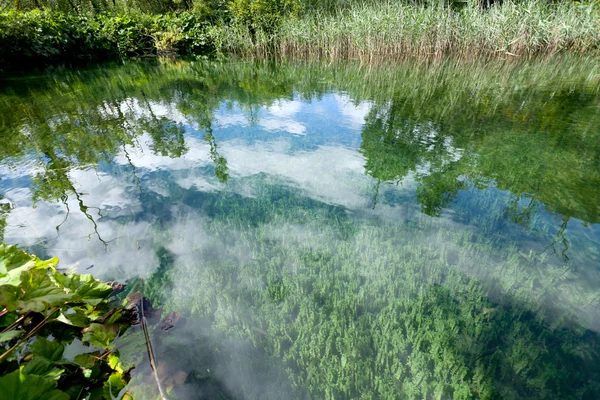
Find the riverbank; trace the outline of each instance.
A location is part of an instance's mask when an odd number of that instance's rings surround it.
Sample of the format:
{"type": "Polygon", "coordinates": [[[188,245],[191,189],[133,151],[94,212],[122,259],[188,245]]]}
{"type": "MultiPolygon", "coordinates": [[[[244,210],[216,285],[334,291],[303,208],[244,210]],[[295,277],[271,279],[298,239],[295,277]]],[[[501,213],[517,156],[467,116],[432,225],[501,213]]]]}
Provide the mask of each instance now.
{"type": "Polygon", "coordinates": [[[520,3],[509,2],[483,10],[475,3],[458,6],[431,6],[393,2],[352,3],[345,7],[323,9],[317,5],[279,13],[277,18],[265,21],[232,11],[215,18],[193,10],[158,14],[135,12],[72,13],[52,10],[12,11],[0,13],[0,68],[11,69],[60,63],[73,63],[85,61],[103,61],[151,55],[202,55],[227,54],[310,58],[353,59],[368,61],[408,58],[430,59],[451,56],[462,58],[509,58],[559,54],[596,55],[600,54],[600,7],[593,4],[555,3],[533,0],[520,3]]]}

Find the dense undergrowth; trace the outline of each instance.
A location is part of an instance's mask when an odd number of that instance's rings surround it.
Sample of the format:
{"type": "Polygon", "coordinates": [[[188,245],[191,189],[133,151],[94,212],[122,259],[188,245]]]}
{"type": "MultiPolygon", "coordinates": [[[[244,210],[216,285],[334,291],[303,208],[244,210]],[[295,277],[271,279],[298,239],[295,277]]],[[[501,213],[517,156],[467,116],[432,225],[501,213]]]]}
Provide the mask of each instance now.
{"type": "Polygon", "coordinates": [[[32,11],[23,13],[15,12],[0,14],[0,66],[12,68],[28,64],[41,65],[52,63],[73,63],[87,61],[103,61],[155,54],[203,54],[210,51],[211,45],[206,33],[207,22],[190,13],[156,15],[150,14],[131,14],[121,15],[99,14],[71,14],[49,11],[32,11]]]}
{"type": "Polygon", "coordinates": [[[53,2],[35,7],[6,3],[0,17],[0,67],[14,69],[25,66],[117,59],[126,57],[162,54],[196,55],[233,53],[249,55],[342,58],[356,58],[365,61],[407,57],[434,58],[450,55],[465,58],[479,57],[487,58],[529,56],[567,52],[579,54],[598,54],[600,14],[596,3],[549,2],[541,0],[509,1],[483,9],[477,2],[459,3],[430,3],[393,1],[347,2],[312,2],[296,0],[237,0],[232,2],[213,1],[194,4],[180,3],[160,6],[118,5],[65,7],[53,2]]]}

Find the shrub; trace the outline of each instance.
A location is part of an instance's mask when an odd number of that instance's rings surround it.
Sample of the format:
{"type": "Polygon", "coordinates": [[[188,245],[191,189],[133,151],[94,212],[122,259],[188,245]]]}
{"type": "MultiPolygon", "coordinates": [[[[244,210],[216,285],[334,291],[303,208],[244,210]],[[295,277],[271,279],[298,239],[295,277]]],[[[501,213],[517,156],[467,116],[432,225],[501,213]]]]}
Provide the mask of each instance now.
{"type": "Polygon", "coordinates": [[[256,30],[259,29],[269,32],[274,31],[281,23],[285,17],[299,12],[300,8],[300,4],[298,0],[233,0],[229,3],[229,7],[234,17],[243,24],[256,30]]]}
{"type": "Polygon", "coordinates": [[[27,65],[45,65],[58,62],[71,63],[89,60],[100,61],[135,56],[160,53],[198,54],[211,50],[206,33],[209,23],[199,16],[190,12],[153,15],[147,14],[126,14],[122,15],[100,14],[68,14],[56,12],[35,10],[28,12],[10,12],[0,14],[0,68],[10,68],[14,69],[27,65]]]}

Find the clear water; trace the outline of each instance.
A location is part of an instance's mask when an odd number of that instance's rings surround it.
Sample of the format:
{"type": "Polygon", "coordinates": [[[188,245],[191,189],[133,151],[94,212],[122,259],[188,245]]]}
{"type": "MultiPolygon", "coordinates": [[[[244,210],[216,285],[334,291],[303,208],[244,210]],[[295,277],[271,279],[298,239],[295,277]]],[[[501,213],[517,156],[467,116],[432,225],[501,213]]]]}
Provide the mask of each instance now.
{"type": "MultiPolygon", "coordinates": [[[[38,76],[3,80],[0,92],[0,237],[42,257],[58,256],[64,269],[129,283],[132,291],[142,289],[158,308],[183,314],[186,324],[154,337],[164,387],[178,398],[331,398],[551,398],[600,398],[600,71],[593,61],[567,59],[526,64],[454,64],[374,66],[305,63],[193,62],[134,63],[76,71],[60,70],[38,76]]],[[[129,389],[141,399],[157,396],[140,348],[124,346],[120,352],[136,366],[129,389]]]]}

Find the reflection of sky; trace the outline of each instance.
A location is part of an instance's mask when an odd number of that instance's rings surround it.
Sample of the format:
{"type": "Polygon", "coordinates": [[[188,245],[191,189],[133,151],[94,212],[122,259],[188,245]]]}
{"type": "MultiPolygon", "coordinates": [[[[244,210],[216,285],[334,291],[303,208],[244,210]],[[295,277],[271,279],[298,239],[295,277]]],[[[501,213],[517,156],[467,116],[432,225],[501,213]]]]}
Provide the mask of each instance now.
{"type": "MultiPolygon", "coordinates": [[[[113,164],[71,171],[69,175],[87,209],[87,215],[82,212],[80,201],[71,195],[66,204],[41,202],[33,208],[28,176],[40,168],[30,161],[0,166],[0,189],[14,207],[7,220],[6,241],[26,246],[41,256],[56,256],[62,259],[62,266],[80,272],[92,272],[99,278],[125,280],[134,276],[150,276],[158,267],[157,247],[165,247],[183,258],[190,247],[201,246],[204,239],[202,225],[209,219],[202,205],[202,195],[236,194],[244,198],[260,196],[259,184],[251,182],[253,177],[267,177],[263,182],[296,190],[301,195],[324,204],[342,207],[349,213],[387,221],[428,220],[420,212],[415,199],[416,183],[411,175],[395,185],[383,184],[378,190],[378,182],[365,173],[363,156],[358,152],[364,119],[370,108],[370,103],[353,104],[344,94],[329,94],[310,101],[282,100],[256,110],[247,110],[225,102],[215,113],[213,128],[219,154],[226,159],[230,180],[226,185],[216,179],[209,146],[195,121],[190,121],[172,106],[152,103],[152,112],[185,125],[187,154],[175,159],[154,154],[151,149],[151,137],[146,134],[138,138],[137,144],[116,155],[113,164]],[[166,234],[168,229],[185,233],[179,243],[166,234]]],[[[469,230],[492,230],[496,236],[491,238],[501,253],[504,238],[516,239],[524,250],[544,251],[548,244],[533,233],[509,222],[503,212],[510,194],[491,188],[483,190],[472,189],[460,193],[441,219],[446,229],[469,230]]],[[[569,226],[573,233],[570,252],[574,254],[581,270],[590,271],[598,257],[597,251],[589,250],[590,242],[586,237],[599,238],[598,227],[586,227],[579,221],[572,221],[569,226]]],[[[273,232],[299,235],[300,227],[277,225],[269,227],[273,232]]],[[[591,272],[586,279],[589,284],[579,287],[583,291],[593,290],[600,278],[591,272]]],[[[147,112],[134,100],[128,100],[128,108],[134,115],[147,112]]],[[[551,221],[556,217],[542,211],[539,218],[560,227],[560,221],[551,221]]],[[[563,306],[569,307],[569,298],[561,298],[563,306]]]]}
{"type": "MultiPolygon", "coordinates": [[[[0,164],[0,189],[13,208],[7,220],[5,241],[26,246],[41,255],[61,257],[63,267],[68,267],[80,272],[89,271],[100,277],[126,279],[140,274],[145,276],[155,270],[157,262],[151,245],[138,246],[139,240],[148,243],[148,231],[152,229],[148,214],[149,207],[141,203],[142,191],[145,198],[168,197],[173,183],[184,190],[211,191],[230,190],[215,178],[209,153],[210,147],[195,121],[190,121],[170,104],[151,103],[147,105],[155,116],[168,118],[186,127],[186,145],[189,150],[179,159],[153,154],[150,135],[143,135],[130,147],[115,156],[113,165],[100,165],[95,169],[71,170],[69,175],[89,215],[81,213],[79,201],[71,195],[66,204],[40,202],[34,207],[31,200],[30,177],[41,170],[34,159],[14,160],[0,164]],[[144,265],[132,269],[128,265],[144,265]],[[97,231],[90,217],[97,225],[97,231]]],[[[270,175],[321,201],[352,207],[363,207],[369,203],[367,192],[373,189],[371,179],[364,175],[362,156],[356,150],[360,144],[361,121],[370,106],[366,103],[355,106],[342,96],[329,95],[313,101],[282,100],[260,109],[255,119],[248,111],[224,104],[215,114],[213,125],[219,153],[227,159],[230,174],[233,180],[263,173],[270,175]]],[[[149,111],[137,99],[126,99],[120,109],[132,118],[149,115],[149,111]]],[[[239,185],[236,190],[246,196],[253,196],[252,189],[239,185]]]]}
{"type": "Polygon", "coordinates": [[[251,143],[255,141],[269,141],[277,137],[285,137],[290,139],[294,149],[314,148],[319,145],[330,144],[356,149],[360,146],[360,132],[364,123],[364,118],[370,108],[370,103],[352,104],[346,97],[335,94],[331,94],[308,102],[302,102],[298,100],[282,100],[262,109],[255,115],[249,110],[242,110],[238,108],[230,109],[226,104],[215,112],[215,136],[219,141],[239,138],[251,143]]]}

